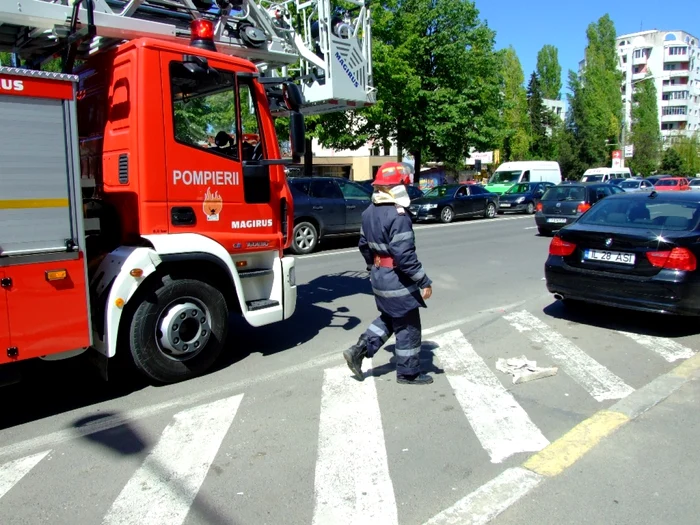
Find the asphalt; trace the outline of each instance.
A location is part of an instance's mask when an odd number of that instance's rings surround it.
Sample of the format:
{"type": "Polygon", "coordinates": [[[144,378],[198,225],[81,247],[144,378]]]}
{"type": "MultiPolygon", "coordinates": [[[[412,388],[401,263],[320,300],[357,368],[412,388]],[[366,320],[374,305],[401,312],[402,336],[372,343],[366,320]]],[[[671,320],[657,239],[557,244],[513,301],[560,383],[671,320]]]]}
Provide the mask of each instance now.
{"type": "Polygon", "coordinates": [[[324,244],[317,253],[298,258],[299,303],[294,317],[275,326],[254,329],[236,320],[231,326],[230,350],[213,373],[181,384],[156,388],[139,379],[120,379],[104,384],[83,362],[39,363],[24,383],[4,388],[0,429],[0,524],[68,523],[287,524],[371,522],[406,524],[439,523],[482,523],[517,500],[506,483],[501,501],[491,494],[480,512],[468,505],[455,511],[454,506],[507,472],[514,472],[535,453],[566,435],[572,428],[653,381],[700,349],[699,330],[692,322],[598,308],[567,311],[545,291],[542,271],[550,239],[537,236],[532,217],[508,216],[416,227],[417,252],[433,282],[434,293],[422,315],[424,332],[423,365],[436,377],[433,386],[417,388],[396,385],[392,361],[392,340],[365,368],[373,370],[362,384],[349,379],[340,351],[352,344],[377,314],[366,273],[353,239],[324,244]],[[498,359],[524,355],[542,366],[558,366],[557,375],[518,385],[494,367],[498,359]],[[459,520],[450,522],[443,511],[452,508],[459,520]]]}
{"type": "Polygon", "coordinates": [[[570,468],[557,477],[544,482],[494,520],[493,525],[511,525],[529,523],[544,525],[606,523],[620,525],[690,525],[698,523],[700,504],[697,497],[700,486],[697,471],[700,455],[697,439],[700,434],[700,421],[697,416],[697,408],[700,403],[700,381],[695,379],[685,383],[667,398],[608,437],[570,468]]]}

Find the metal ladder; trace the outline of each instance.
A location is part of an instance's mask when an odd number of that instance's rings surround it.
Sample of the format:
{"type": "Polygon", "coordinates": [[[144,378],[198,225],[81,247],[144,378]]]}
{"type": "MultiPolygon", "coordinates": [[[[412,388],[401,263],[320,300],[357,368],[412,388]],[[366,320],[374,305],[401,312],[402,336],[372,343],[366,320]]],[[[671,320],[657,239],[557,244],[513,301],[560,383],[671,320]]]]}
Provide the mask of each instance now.
{"type": "Polygon", "coordinates": [[[217,51],[252,61],[267,76],[289,76],[299,80],[306,103],[303,113],[324,113],[361,107],[375,102],[375,90],[372,85],[370,11],[363,0],[346,0],[355,7],[345,11],[332,11],[330,0],[288,1],[250,0],[2,0],[0,4],[0,50],[13,52],[27,60],[40,62],[49,58],[64,46],[73,45],[75,57],[83,59],[110,48],[124,41],[146,37],[188,44],[190,37],[190,22],[197,18],[206,18],[214,22],[217,51]]]}

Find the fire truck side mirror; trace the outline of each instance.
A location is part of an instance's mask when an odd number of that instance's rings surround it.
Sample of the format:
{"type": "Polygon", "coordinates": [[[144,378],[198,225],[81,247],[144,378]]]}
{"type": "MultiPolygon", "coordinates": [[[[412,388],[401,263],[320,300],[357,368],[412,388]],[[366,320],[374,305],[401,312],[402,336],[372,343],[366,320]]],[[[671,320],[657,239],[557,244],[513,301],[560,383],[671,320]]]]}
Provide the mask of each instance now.
{"type": "Polygon", "coordinates": [[[299,157],[303,157],[305,153],[305,123],[303,114],[297,111],[292,111],[290,114],[290,138],[292,154],[299,157]]]}
{"type": "Polygon", "coordinates": [[[300,108],[303,103],[303,96],[300,89],[298,85],[293,82],[288,81],[284,83],[283,88],[283,97],[286,105],[289,110],[293,112],[298,112],[300,108]]]}

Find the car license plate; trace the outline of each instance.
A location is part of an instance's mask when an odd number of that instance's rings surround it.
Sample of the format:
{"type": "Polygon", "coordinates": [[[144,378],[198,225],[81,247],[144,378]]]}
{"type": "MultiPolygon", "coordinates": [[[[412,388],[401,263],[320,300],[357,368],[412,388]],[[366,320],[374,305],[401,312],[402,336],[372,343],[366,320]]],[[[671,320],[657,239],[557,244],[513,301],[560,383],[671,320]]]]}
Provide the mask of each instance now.
{"type": "Polygon", "coordinates": [[[548,218],[547,221],[549,223],[565,223],[568,221],[564,218],[548,218]]]}
{"type": "Polygon", "coordinates": [[[635,261],[635,254],[603,250],[593,250],[589,249],[584,251],[584,259],[606,262],[612,262],[630,265],[634,265],[635,261]]]}
{"type": "Polygon", "coordinates": [[[511,204],[509,203],[500,203],[500,207],[505,208],[511,207],[511,204]]]}

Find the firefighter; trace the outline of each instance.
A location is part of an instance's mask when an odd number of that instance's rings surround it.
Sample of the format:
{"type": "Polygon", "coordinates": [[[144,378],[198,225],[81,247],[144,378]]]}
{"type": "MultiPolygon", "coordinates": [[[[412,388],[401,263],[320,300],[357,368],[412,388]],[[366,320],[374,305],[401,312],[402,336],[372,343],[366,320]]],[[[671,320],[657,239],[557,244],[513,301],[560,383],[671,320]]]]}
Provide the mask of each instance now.
{"type": "Polygon", "coordinates": [[[367,264],[376,304],[380,314],[360,337],[357,343],[342,353],[349,367],[359,380],[364,379],[361,367],[363,358],[372,358],[393,333],[397,336],[395,347],[397,382],[403,384],[427,385],[433,382],[432,378],[420,370],[419,354],[421,346],[421,330],[420,307],[427,307],[425,302],[432,294],[431,282],[417,257],[412,221],[406,207],[411,203],[405,185],[410,182],[408,168],[401,163],[389,162],[380,166],[375,179],[371,205],[363,212],[359,249],[367,264]]]}

